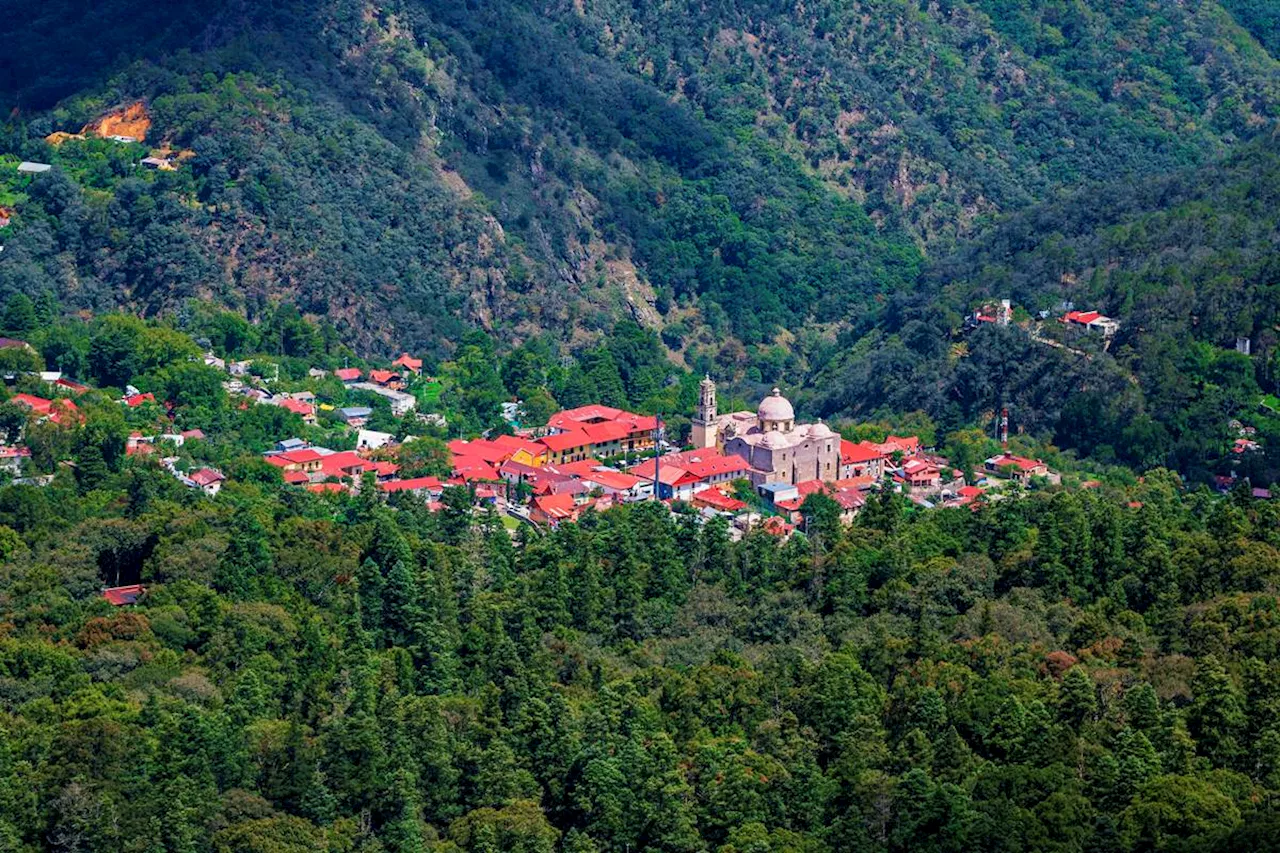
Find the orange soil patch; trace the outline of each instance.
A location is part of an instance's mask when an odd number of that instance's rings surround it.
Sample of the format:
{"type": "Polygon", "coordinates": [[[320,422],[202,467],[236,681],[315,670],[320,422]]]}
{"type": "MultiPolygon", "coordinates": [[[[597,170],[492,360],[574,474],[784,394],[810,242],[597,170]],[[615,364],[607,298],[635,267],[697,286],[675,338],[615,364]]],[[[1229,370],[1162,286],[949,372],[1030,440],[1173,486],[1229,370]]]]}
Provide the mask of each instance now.
{"type": "Polygon", "coordinates": [[[55,132],[44,138],[55,147],[71,139],[84,139],[89,133],[105,139],[114,136],[130,137],[143,142],[151,126],[151,120],[143,103],[139,101],[120,109],[115,110],[84,126],[79,134],[61,131],[55,132]]]}
{"type": "Polygon", "coordinates": [[[107,114],[84,128],[83,133],[92,132],[101,137],[124,136],[132,137],[140,141],[144,139],[152,123],[143,103],[139,101],[107,114]]]}

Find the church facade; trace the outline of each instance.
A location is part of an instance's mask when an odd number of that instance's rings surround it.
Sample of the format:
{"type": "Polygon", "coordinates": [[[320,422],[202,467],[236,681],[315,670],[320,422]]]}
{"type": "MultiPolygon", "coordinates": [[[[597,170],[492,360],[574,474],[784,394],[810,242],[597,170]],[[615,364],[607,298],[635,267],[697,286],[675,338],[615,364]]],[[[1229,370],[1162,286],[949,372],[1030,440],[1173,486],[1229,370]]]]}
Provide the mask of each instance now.
{"type": "Polygon", "coordinates": [[[699,403],[693,417],[692,440],[695,447],[720,449],[725,453],[742,457],[749,465],[748,476],[755,487],[767,483],[798,483],[810,480],[833,481],[839,478],[840,437],[823,423],[796,424],[792,405],[777,388],[760,402],[756,412],[735,412],[719,416],[716,407],[715,384],[707,376],[700,385],[699,403]]]}

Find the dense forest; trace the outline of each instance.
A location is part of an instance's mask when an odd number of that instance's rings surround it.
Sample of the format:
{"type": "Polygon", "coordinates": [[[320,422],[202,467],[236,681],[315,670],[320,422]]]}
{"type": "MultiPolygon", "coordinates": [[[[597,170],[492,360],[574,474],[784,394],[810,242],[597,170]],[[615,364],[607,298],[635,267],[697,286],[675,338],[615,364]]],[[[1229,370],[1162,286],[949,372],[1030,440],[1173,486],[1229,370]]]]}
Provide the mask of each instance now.
{"type": "MultiPolygon", "coordinates": [[[[820,500],[805,505],[810,528],[784,545],[761,531],[733,544],[724,526],[650,504],[612,510],[542,537],[510,534],[455,491],[437,514],[410,500],[315,495],[282,488],[276,471],[229,485],[211,502],[146,461],[112,454],[94,477],[61,472],[51,486],[0,488],[0,849],[78,851],[721,851],[1042,851],[1267,850],[1280,841],[1273,805],[1280,788],[1276,595],[1280,572],[1278,504],[1185,491],[1175,476],[1155,471],[1130,492],[1047,492],[982,508],[920,512],[886,491],[846,530],[820,500]],[[98,595],[101,584],[141,579],[150,591],[139,606],[115,610],[98,595]]],[[[73,434],[81,454],[112,437],[106,408],[73,434]]]]}

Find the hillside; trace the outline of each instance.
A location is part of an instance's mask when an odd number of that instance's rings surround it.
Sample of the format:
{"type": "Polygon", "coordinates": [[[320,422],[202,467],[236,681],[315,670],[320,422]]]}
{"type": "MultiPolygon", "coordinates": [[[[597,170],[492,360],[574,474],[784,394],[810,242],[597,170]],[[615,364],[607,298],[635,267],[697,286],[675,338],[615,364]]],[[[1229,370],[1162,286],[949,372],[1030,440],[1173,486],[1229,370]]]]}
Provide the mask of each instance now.
{"type": "Polygon", "coordinates": [[[0,74],[0,104],[19,106],[3,147],[29,159],[57,160],[76,186],[43,186],[20,206],[0,268],[0,291],[54,289],[73,303],[171,312],[191,297],[213,298],[254,315],[282,298],[325,317],[363,347],[428,346],[444,351],[471,325],[519,338],[549,328],[577,346],[625,315],[666,331],[666,344],[690,360],[716,356],[727,333],[751,347],[810,324],[838,326],[914,286],[921,263],[993,218],[1085,181],[1160,173],[1217,157],[1240,137],[1272,122],[1280,99],[1276,62],[1216,3],[1198,3],[1152,11],[1140,6],[959,3],[923,10],[897,3],[696,6],[680,4],[386,3],[179,4],[160,22],[131,0],[118,0],[84,15],[78,3],[42,4],[34,22],[22,22],[25,51],[0,74]],[[123,153],[50,151],[41,140],[51,131],[72,131],[137,98],[147,102],[156,122],[148,144],[164,141],[198,154],[178,175],[138,176],[123,153]]]}
{"type": "MultiPolygon", "coordinates": [[[[879,329],[848,335],[841,353],[810,384],[823,390],[816,405],[830,415],[925,410],[949,430],[987,419],[1002,406],[1012,407],[1019,426],[1087,454],[1141,468],[1162,464],[1198,473],[1242,467],[1240,460],[1227,460],[1230,418],[1240,418],[1273,440],[1280,438],[1280,423],[1258,401],[1277,390],[1277,336],[1280,222],[1280,139],[1266,132],[1218,163],[1135,184],[1121,182],[1065,194],[1016,214],[959,250],[929,263],[917,293],[900,298],[879,329]],[[1122,318],[1120,330],[1105,351],[1077,338],[1072,344],[1089,350],[1087,358],[1037,342],[1026,330],[1046,327],[1054,333],[1065,301],[1122,318]],[[974,305],[1005,297],[1027,312],[1022,328],[961,330],[961,319],[974,305]],[[1250,357],[1235,352],[1237,338],[1249,339],[1250,357]],[[1037,320],[1040,311],[1050,312],[1046,323],[1037,320]]],[[[1273,477],[1278,462],[1274,457],[1254,473],[1273,477]]]]}

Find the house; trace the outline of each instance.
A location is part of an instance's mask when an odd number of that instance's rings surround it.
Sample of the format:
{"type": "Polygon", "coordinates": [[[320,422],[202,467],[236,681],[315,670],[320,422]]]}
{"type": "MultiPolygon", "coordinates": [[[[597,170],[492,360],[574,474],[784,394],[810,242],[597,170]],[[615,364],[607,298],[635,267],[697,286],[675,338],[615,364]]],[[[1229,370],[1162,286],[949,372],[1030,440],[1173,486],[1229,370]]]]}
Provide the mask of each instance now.
{"type": "Polygon", "coordinates": [[[868,476],[877,479],[883,476],[885,460],[888,456],[871,442],[862,441],[856,443],[842,439],[840,443],[840,479],[868,476]]]}
{"type": "Polygon", "coordinates": [[[126,456],[145,455],[151,454],[155,452],[154,444],[155,440],[155,436],[145,436],[140,432],[134,431],[127,437],[125,450],[126,456]]]}
{"type": "Polygon", "coordinates": [[[910,489],[927,490],[938,488],[941,481],[941,472],[938,466],[922,459],[909,459],[903,464],[901,474],[903,480],[910,489]]]}
{"type": "Polygon", "coordinates": [[[54,423],[61,424],[67,419],[79,417],[78,409],[74,401],[63,398],[51,400],[24,393],[20,393],[12,396],[8,401],[31,409],[40,420],[48,419],[54,423]]]}
{"type": "Polygon", "coordinates": [[[1260,444],[1254,440],[1242,437],[1234,440],[1232,452],[1236,454],[1243,454],[1260,450],[1260,444]]]}
{"type": "MultiPolygon", "coordinates": [[[[662,465],[659,469],[659,481],[656,488],[659,500],[678,500],[687,501],[692,499],[700,479],[684,468],[674,465],[662,465]]],[[[653,489],[654,477],[653,464],[631,468],[631,473],[646,481],[653,489]]]]}
{"type": "Polygon", "coordinates": [[[309,378],[314,378],[316,379],[328,377],[329,373],[327,370],[313,367],[308,369],[307,374],[309,378]]]}
{"type": "Polygon", "coordinates": [[[378,488],[385,493],[391,494],[407,492],[427,500],[439,498],[445,485],[437,477],[423,477],[400,480],[396,479],[388,480],[379,484],[378,488]]]}
{"type": "Polygon", "coordinates": [[[720,489],[716,488],[708,488],[693,494],[690,501],[694,507],[708,508],[723,513],[735,514],[747,508],[746,502],[730,496],[720,489]]]}
{"type": "Polygon", "coordinates": [[[465,482],[483,481],[492,482],[499,482],[502,478],[492,463],[476,457],[455,456],[453,460],[453,476],[465,482]]]}
{"type": "Polygon", "coordinates": [[[186,430],[181,433],[180,434],[184,440],[202,440],[206,438],[205,432],[198,428],[193,428],[195,429],[186,430]]]}
{"type": "Polygon", "coordinates": [[[536,497],[531,501],[530,519],[536,523],[553,528],[557,527],[564,522],[576,522],[580,516],[581,508],[575,501],[574,496],[566,494],[546,495],[536,497]]]}
{"type": "Polygon", "coordinates": [[[207,495],[211,497],[216,496],[220,490],[225,479],[224,475],[213,469],[204,467],[188,475],[188,479],[193,486],[198,488],[207,495]]]}
{"type": "Polygon", "coordinates": [[[21,348],[34,351],[30,344],[22,340],[5,337],[0,337],[0,349],[21,348]]]}
{"type": "Polygon", "coordinates": [[[288,411],[298,414],[306,425],[313,426],[317,423],[317,417],[315,407],[309,403],[296,399],[288,398],[278,399],[276,404],[280,407],[288,411]]]}
{"type": "Polygon", "coordinates": [[[883,443],[871,445],[886,457],[891,456],[896,453],[906,458],[916,455],[920,452],[921,447],[919,438],[915,436],[897,436],[889,435],[883,443]]]}
{"type": "Polygon", "coordinates": [[[10,225],[13,214],[12,210],[4,207],[0,207],[0,228],[4,228],[10,225]]]}
{"type": "Polygon", "coordinates": [[[349,426],[356,427],[362,427],[367,421],[372,414],[372,409],[364,406],[354,406],[350,407],[344,407],[337,410],[337,417],[349,426]]]}
{"type": "Polygon", "coordinates": [[[52,165],[43,163],[27,161],[23,161],[18,164],[17,170],[19,174],[40,174],[48,172],[52,169],[52,165]]]}
{"type": "Polygon", "coordinates": [[[321,471],[321,463],[325,456],[313,448],[305,448],[298,450],[283,452],[275,452],[264,455],[264,459],[267,463],[279,468],[284,472],[301,472],[305,474],[314,474],[321,471]]]}
{"type": "Polygon", "coordinates": [[[308,442],[296,437],[293,437],[276,442],[275,450],[285,453],[289,453],[305,449],[309,446],[308,442]]]}
{"type": "Polygon", "coordinates": [[[601,468],[582,476],[581,482],[610,496],[621,502],[632,502],[652,497],[652,481],[627,473],[606,468],[601,468]]]}
{"type": "Polygon", "coordinates": [[[122,606],[136,604],[145,594],[146,590],[141,584],[104,588],[102,594],[104,599],[114,606],[122,606]]]}
{"type": "Polygon", "coordinates": [[[172,161],[167,158],[153,156],[149,156],[141,159],[140,164],[151,169],[166,171],[172,171],[174,168],[172,161]]]}
{"type": "Polygon", "coordinates": [[[391,387],[385,387],[372,382],[351,382],[347,387],[358,390],[368,391],[383,397],[389,400],[392,414],[397,417],[402,417],[406,415],[416,407],[417,400],[414,396],[391,387]]]}
{"type": "Polygon", "coordinates": [[[357,435],[357,450],[375,450],[395,443],[395,438],[394,434],[390,433],[366,429],[361,428],[357,435]]]}
{"type": "Polygon", "coordinates": [[[130,408],[135,408],[146,403],[155,403],[156,401],[153,393],[149,392],[145,393],[138,393],[126,395],[121,401],[130,408]]]}
{"type": "Polygon", "coordinates": [[[984,467],[986,472],[1002,476],[1006,474],[1016,482],[1027,482],[1031,477],[1040,476],[1046,476],[1049,468],[1041,461],[1028,459],[1005,452],[997,456],[985,460],[984,467]]]}
{"type": "Polygon", "coordinates": [[[207,366],[226,371],[226,361],[210,352],[203,355],[203,363],[207,366]]]}
{"type": "Polygon", "coordinates": [[[1060,322],[1069,327],[1086,329],[1100,334],[1104,337],[1109,338],[1117,332],[1120,326],[1120,321],[1103,315],[1096,311],[1078,311],[1070,310],[1060,318],[1060,322]]]}
{"type": "Polygon", "coordinates": [[[0,471],[4,471],[14,476],[18,476],[21,472],[22,460],[31,456],[31,450],[22,446],[2,446],[0,450],[0,471]]]}
{"type": "Polygon", "coordinates": [[[392,362],[392,367],[397,367],[417,375],[421,375],[423,363],[422,359],[413,358],[406,352],[392,362]]]}
{"type": "Polygon", "coordinates": [[[369,377],[372,382],[380,386],[399,390],[404,387],[404,383],[400,375],[394,371],[375,369],[370,371],[369,377]]]}
{"type": "Polygon", "coordinates": [[[90,386],[72,380],[64,376],[61,376],[53,382],[55,387],[74,394],[79,394],[84,393],[90,390],[90,386]]]}
{"type": "Polygon", "coordinates": [[[359,381],[362,377],[362,371],[358,368],[342,368],[334,371],[334,375],[345,384],[348,385],[359,381]]]}
{"type": "Polygon", "coordinates": [[[750,467],[746,459],[737,455],[723,455],[711,449],[691,455],[682,465],[688,473],[696,479],[695,491],[747,477],[750,467]]]}
{"type": "Polygon", "coordinates": [[[771,504],[776,505],[799,499],[800,493],[796,485],[783,482],[770,482],[757,485],[757,492],[771,504]]]}
{"type": "Polygon", "coordinates": [[[542,466],[547,463],[547,447],[542,443],[512,435],[500,435],[490,441],[493,445],[509,453],[508,459],[536,467],[542,466]]]}

